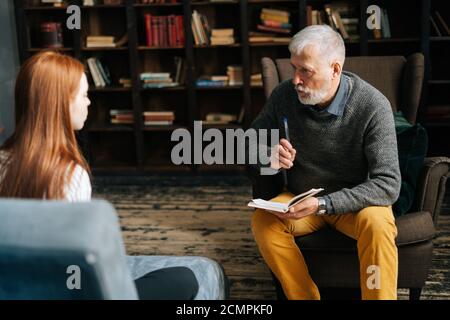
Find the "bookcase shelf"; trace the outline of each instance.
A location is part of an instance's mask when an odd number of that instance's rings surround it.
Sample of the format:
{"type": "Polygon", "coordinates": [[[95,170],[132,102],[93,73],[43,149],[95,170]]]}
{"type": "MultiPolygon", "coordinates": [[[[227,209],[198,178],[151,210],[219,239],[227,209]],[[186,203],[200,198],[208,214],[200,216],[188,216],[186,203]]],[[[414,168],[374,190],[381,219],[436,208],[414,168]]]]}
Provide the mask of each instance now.
{"type": "Polygon", "coordinates": [[[217,86],[205,87],[197,86],[194,88],[198,91],[205,91],[222,90],[242,90],[244,87],[241,85],[236,85],[232,86],[228,85],[226,86],[217,86]]]}
{"type": "MultiPolygon", "coordinates": [[[[37,0],[15,0],[17,29],[20,57],[22,62],[31,55],[42,50],[34,32],[42,22],[50,21],[63,22],[66,17],[66,6],[73,4],[80,5],[83,11],[83,30],[64,30],[64,48],[52,49],[71,55],[84,62],[89,57],[97,58],[111,69],[112,86],[102,88],[91,87],[89,91],[92,103],[86,127],[78,136],[85,155],[92,167],[94,174],[107,174],[125,172],[132,174],[167,171],[183,172],[196,171],[233,170],[240,166],[174,166],[170,160],[170,135],[173,130],[184,128],[192,132],[194,120],[204,120],[208,113],[221,112],[239,115],[243,111],[244,117],[242,123],[218,124],[204,124],[202,128],[233,129],[247,128],[262,108],[265,100],[263,87],[252,85],[251,76],[261,72],[260,59],[265,56],[273,58],[289,58],[288,42],[249,42],[250,33],[256,31],[261,8],[285,9],[291,13],[292,31],[287,38],[306,25],[308,5],[315,10],[322,10],[325,4],[340,2],[333,0],[279,0],[201,1],[181,0],[177,3],[141,4],[134,0],[124,0],[122,5],[109,5],[81,6],[83,0],[65,0],[65,7],[37,6],[37,0]],[[176,46],[147,46],[144,14],[160,16],[183,15],[184,44],[176,46]],[[191,24],[191,17],[194,10],[204,14],[213,28],[233,28],[236,43],[229,45],[195,45],[191,24]],[[131,125],[114,125],[109,123],[109,112],[113,109],[131,110],[135,119],[141,119],[143,111],[164,111],[173,111],[176,116],[174,124],[163,126],[145,126],[142,119],[131,125]],[[160,88],[143,88],[139,74],[146,72],[169,72],[173,74],[174,57],[182,58],[185,81],[180,86],[160,88]],[[242,65],[243,85],[217,87],[196,87],[196,80],[203,76],[224,75],[229,65],[242,65]],[[127,33],[128,41],[120,47],[87,48],[85,43],[86,37],[90,35],[113,35],[117,40],[127,33]],[[126,77],[130,82],[131,87],[119,87],[118,80],[126,77]]],[[[450,83],[450,67],[445,56],[450,36],[435,36],[430,33],[429,14],[435,10],[445,11],[445,6],[436,0],[413,0],[407,4],[413,8],[407,14],[397,14],[404,11],[403,4],[398,1],[376,0],[342,0],[351,6],[358,21],[358,38],[345,40],[347,56],[372,55],[407,55],[413,52],[423,52],[426,60],[424,95],[423,104],[420,108],[418,121],[427,124],[427,129],[448,132],[450,127],[447,123],[435,123],[426,119],[428,100],[441,104],[450,104],[446,88],[450,83]],[[367,16],[365,9],[369,4],[376,4],[387,9],[389,17],[396,16],[391,25],[392,38],[373,39],[372,32],[365,27],[367,16]]]]}
{"type": "Polygon", "coordinates": [[[37,52],[45,50],[51,50],[56,51],[67,52],[74,51],[74,48],[70,48],[65,47],[61,48],[28,48],[27,50],[30,52],[37,52]]]}
{"type": "Polygon", "coordinates": [[[216,1],[212,2],[206,1],[201,2],[199,1],[193,1],[192,3],[191,1],[191,6],[203,6],[220,5],[235,5],[239,4],[239,1],[216,1]]]}
{"type": "Polygon", "coordinates": [[[140,88],[140,91],[183,91],[187,90],[187,87],[185,86],[177,86],[175,87],[170,87],[152,88],[140,88]]]}
{"type": "Polygon", "coordinates": [[[430,41],[437,42],[446,42],[450,41],[450,36],[442,36],[440,37],[430,37],[430,41]]]}
{"type": "Polygon", "coordinates": [[[139,45],[138,50],[142,51],[151,50],[182,50],[186,48],[184,46],[168,47],[152,47],[144,46],[140,46],[139,45]]]}
{"type": "Polygon", "coordinates": [[[115,126],[96,127],[90,127],[86,128],[87,131],[92,132],[120,132],[127,131],[131,132],[133,131],[133,127],[131,126],[123,126],[117,125],[115,126]]]}
{"type": "Polygon", "coordinates": [[[172,131],[178,129],[187,129],[189,128],[185,126],[175,125],[171,125],[167,126],[145,126],[141,129],[144,131],[172,131]]]}
{"type": "Polygon", "coordinates": [[[205,49],[222,48],[239,48],[243,46],[239,43],[234,43],[236,44],[224,45],[194,45],[194,48],[197,49],[205,49]]]}
{"type": "Polygon", "coordinates": [[[429,82],[427,83],[434,85],[450,85],[450,80],[429,80],[429,82]]]}
{"type": "Polygon", "coordinates": [[[91,87],[93,88],[89,88],[89,92],[96,93],[101,93],[118,92],[131,92],[132,89],[127,87],[107,87],[101,88],[91,87]]]}
{"type": "Polygon", "coordinates": [[[83,46],[82,51],[125,51],[129,49],[126,47],[84,47],[83,46]]]}
{"type": "Polygon", "coordinates": [[[419,38],[389,38],[387,39],[369,39],[368,42],[372,44],[375,43],[379,43],[383,44],[388,43],[395,43],[414,42],[419,42],[422,40],[419,38]]]}
{"type": "Polygon", "coordinates": [[[213,124],[203,123],[202,126],[204,130],[212,128],[224,130],[225,129],[241,129],[243,128],[242,125],[238,124],[231,124],[233,123],[227,124],[213,124]]]}
{"type": "Polygon", "coordinates": [[[183,5],[180,3],[154,3],[152,4],[133,4],[133,7],[138,8],[144,8],[161,7],[180,7],[183,5]]]}
{"type": "Polygon", "coordinates": [[[276,4],[291,3],[295,3],[299,1],[295,0],[274,0],[248,0],[248,3],[251,4],[276,4]]]}
{"type": "Polygon", "coordinates": [[[92,9],[123,9],[127,6],[123,5],[106,5],[96,4],[98,5],[88,6],[82,6],[79,8],[87,10],[92,9]]]}

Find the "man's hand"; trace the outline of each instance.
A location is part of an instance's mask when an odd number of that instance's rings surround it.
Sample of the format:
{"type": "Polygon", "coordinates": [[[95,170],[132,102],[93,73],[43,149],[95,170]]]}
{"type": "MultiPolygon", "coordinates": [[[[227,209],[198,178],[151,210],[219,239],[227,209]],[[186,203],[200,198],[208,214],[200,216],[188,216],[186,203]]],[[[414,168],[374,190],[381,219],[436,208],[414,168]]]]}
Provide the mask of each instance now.
{"type": "Polygon", "coordinates": [[[285,139],[281,139],[279,144],[272,148],[271,157],[270,156],[271,166],[272,169],[279,170],[280,168],[289,169],[293,166],[293,162],[295,158],[296,154],[296,150],[292,146],[289,141],[285,139]]]}
{"type": "Polygon", "coordinates": [[[319,205],[318,200],[316,197],[310,197],[292,207],[289,212],[283,213],[282,213],[271,211],[269,211],[282,219],[292,219],[297,220],[305,217],[309,215],[316,214],[318,210],[319,205]]]}

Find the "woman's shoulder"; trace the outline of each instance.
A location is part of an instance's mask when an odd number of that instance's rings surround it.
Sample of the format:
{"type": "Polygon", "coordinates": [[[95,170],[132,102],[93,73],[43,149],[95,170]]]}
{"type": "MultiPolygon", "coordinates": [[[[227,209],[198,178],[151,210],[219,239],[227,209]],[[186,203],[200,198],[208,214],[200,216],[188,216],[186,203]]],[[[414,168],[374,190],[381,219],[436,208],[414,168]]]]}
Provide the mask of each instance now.
{"type": "Polygon", "coordinates": [[[86,201],[91,201],[91,195],[92,191],[90,178],[88,172],[81,166],[77,164],[74,169],[70,179],[66,184],[65,193],[65,198],[69,201],[73,202],[86,201]]]}

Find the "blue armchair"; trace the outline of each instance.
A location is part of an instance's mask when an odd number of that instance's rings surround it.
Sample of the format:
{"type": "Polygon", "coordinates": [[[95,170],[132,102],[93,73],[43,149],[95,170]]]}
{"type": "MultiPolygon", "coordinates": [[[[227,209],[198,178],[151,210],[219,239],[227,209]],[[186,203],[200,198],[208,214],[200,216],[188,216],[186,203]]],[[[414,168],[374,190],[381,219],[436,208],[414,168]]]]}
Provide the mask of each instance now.
{"type": "Polygon", "coordinates": [[[195,298],[200,300],[207,299],[221,300],[227,297],[227,279],[220,265],[211,259],[200,257],[138,256],[126,256],[117,215],[112,205],[105,201],[95,201],[83,203],[71,203],[55,201],[15,200],[0,199],[0,299],[139,299],[134,280],[150,272],[163,268],[180,266],[187,267],[193,271],[199,285],[199,289],[195,298]]]}

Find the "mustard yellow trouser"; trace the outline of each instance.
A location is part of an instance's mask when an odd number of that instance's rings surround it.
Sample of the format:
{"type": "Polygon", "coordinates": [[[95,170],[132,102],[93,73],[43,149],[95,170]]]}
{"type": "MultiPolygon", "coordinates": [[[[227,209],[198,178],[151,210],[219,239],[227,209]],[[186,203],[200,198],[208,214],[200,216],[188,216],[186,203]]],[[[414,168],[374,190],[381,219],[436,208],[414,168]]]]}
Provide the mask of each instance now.
{"type": "MultiPolygon", "coordinates": [[[[257,209],[252,216],[252,230],[262,256],[269,267],[280,282],[284,292],[288,299],[303,299],[307,300],[320,299],[319,291],[309,274],[308,269],[301,252],[295,243],[294,237],[306,235],[319,230],[327,224],[346,235],[357,240],[357,246],[360,265],[360,282],[362,299],[380,299],[393,300],[397,299],[398,252],[395,242],[397,231],[391,207],[373,206],[362,209],[357,213],[323,216],[311,215],[298,220],[281,219],[265,210],[257,209]]],[[[286,202],[294,196],[289,193],[283,193],[271,200],[281,202],[286,202]]]]}

